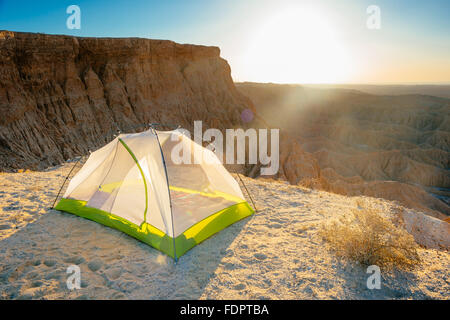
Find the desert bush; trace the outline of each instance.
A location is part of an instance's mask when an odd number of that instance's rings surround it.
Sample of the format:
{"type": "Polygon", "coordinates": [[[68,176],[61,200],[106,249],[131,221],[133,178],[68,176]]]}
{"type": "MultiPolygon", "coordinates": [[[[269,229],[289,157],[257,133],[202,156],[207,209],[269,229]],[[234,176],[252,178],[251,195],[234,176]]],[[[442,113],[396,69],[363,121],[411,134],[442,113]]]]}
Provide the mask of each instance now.
{"type": "Polygon", "coordinates": [[[353,260],[365,265],[377,265],[389,269],[395,268],[400,269],[410,269],[420,261],[417,251],[418,246],[411,235],[401,226],[396,226],[389,218],[385,217],[378,211],[372,208],[366,208],[362,209],[352,209],[346,214],[339,218],[323,224],[320,229],[320,234],[324,240],[328,242],[332,249],[340,257],[353,260]]]}

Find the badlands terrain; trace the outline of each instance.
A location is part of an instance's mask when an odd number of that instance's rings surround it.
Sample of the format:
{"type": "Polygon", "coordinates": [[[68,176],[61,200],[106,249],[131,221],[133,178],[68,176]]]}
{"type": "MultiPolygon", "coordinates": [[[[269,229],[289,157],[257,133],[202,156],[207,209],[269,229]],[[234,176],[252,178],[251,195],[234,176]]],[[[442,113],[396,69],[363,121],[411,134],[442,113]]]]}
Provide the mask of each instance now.
{"type": "MultiPolygon", "coordinates": [[[[424,211],[435,217],[446,220],[450,212],[448,203],[450,180],[449,162],[450,142],[450,99],[421,95],[380,96],[347,89],[321,89],[296,86],[244,83],[233,84],[230,66],[220,55],[220,48],[178,44],[171,41],[134,38],[86,38],[5,31],[0,32],[0,137],[0,171],[12,172],[21,169],[41,170],[96,149],[105,144],[119,128],[123,132],[135,131],[137,126],[154,122],[176,124],[192,131],[194,119],[203,121],[203,128],[254,128],[270,126],[281,129],[280,152],[280,173],[273,178],[286,180],[291,183],[346,195],[364,195],[400,201],[405,206],[424,211]],[[251,122],[244,121],[242,114],[250,109],[255,115],[251,122]]],[[[247,166],[245,174],[256,178],[259,167],[247,166]]]]}
{"type": "Polygon", "coordinates": [[[282,136],[280,143],[281,156],[280,160],[281,166],[278,177],[286,179],[292,184],[308,186],[349,196],[364,195],[400,201],[405,206],[422,210],[435,217],[446,219],[450,213],[449,203],[450,189],[450,99],[421,95],[380,96],[347,89],[321,89],[292,85],[261,84],[255,83],[237,83],[237,88],[252,100],[259,115],[272,127],[281,129],[282,136]]]}
{"type": "Polygon", "coordinates": [[[228,63],[220,57],[220,48],[178,44],[171,41],[130,38],[89,38],[0,31],[0,263],[0,299],[108,298],[171,299],[233,299],[238,298],[261,299],[375,299],[449,299],[449,261],[450,235],[448,218],[450,130],[449,125],[449,99],[422,95],[378,96],[353,90],[305,88],[299,86],[233,83],[228,63]],[[176,265],[163,254],[120,232],[66,213],[49,210],[61,184],[73,164],[67,161],[104,145],[118,131],[131,132],[141,125],[155,122],[176,124],[192,131],[193,120],[203,120],[203,128],[271,127],[280,128],[280,173],[265,179],[257,176],[259,165],[239,168],[248,175],[244,179],[257,204],[259,213],[224,230],[188,252],[176,265]],[[368,290],[366,267],[351,260],[339,258],[318,232],[326,222],[374,207],[388,218],[400,222],[420,246],[418,252],[421,262],[410,271],[382,270],[381,290],[368,290]],[[82,274],[81,290],[69,291],[66,286],[66,268],[73,264],[80,266],[82,274]],[[256,116],[249,123],[242,115],[250,110],[256,116]]]}
{"type": "MultiPolygon", "coordinates": [[[[0,174],[0,211],[0,299],[448,299],[450,290],[449,266],[450,255],[448,251],[422,247],[418,251],[421,263],[409,271],[390,271],[381,269],[381,289],[368,290],[366,266],[344,259],[339,259],[318,232],[322,224],[335,218],[348,215],[353,210],[363,210],[367,207],[376,208],[389,217],[403,216],[409,229],[412,217],[416,227],[426,230],[431,225],[417,223],[424,215],[391,202],[363,196],[349,197],[270,180],[243,178],[257,205],[257,214],[230,226],[194,248],[181,257],[177,265],[164,254],[118,231],[67,213],[47,209],[52,203],[61,183],[74,163],[70,162],[44,171],[0,174]],[[67,267],[75,264],[81,268],[81,290],[67,290],[67,267]]],[[[437,226],[448,223],[428,217],[437,226]]],[[[440,240],[428,233],[430,244],[440,240]]]]}

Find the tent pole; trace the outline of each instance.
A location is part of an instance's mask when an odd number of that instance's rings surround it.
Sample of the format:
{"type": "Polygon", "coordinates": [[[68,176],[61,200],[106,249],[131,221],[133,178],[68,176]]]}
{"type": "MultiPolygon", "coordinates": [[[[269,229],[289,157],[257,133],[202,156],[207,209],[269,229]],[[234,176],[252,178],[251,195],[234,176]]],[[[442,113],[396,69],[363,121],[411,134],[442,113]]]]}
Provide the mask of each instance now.
{"type": "Polygon", "coordinates": [[[160,142],[158,135],[153,125],[151,123],[151,127],[153,131],[156,136],[160,150],[164,168],[165,173],[166,177],[168,194],[169,198],[171,215],[172,225],[173,244],[174,250],[174,256],[175,264],[177,264],[178,258],[176,254],[176,246],[174,228],[174,220],[173,215],[172,202],[170,194],[170,188],[166,164],[164,156],[160,142]]]}
{"type": "Polygon", "coordinates": [[[257,209],[254,201],[252,197],[245,184],[241,178],[239,173],[237,173],[238,176],[246,191],[252,203],[255,210],[256,213],[257,211],[257,209]]]}
{"type": "MultiPolygon", "coordinates": [[[[66,177],[63,183],[58,192],[57,197],[56,197],[52,206],[51,209],[54,209],[54,207],[59,196],[65,184],[68,179],[68,178],[74,169],[75,167],[78,163],[83,157],[83,155],[81,155],[72,168],[69,173],[66,177]]],[[[109,135],[112,131],[111,129],[109,132],[102,137],[102,139],[109,136],[109,135]]],[[[120,130],[116,123],[116,127],[118,128],[116,131],[117,134],[120,134],[120,130]]],[[[91,153],[90,150],[89,153],[91,153]]]]}
{"type": "Polygon", "coordinates": [[[59,196],[65,184],[68,179],[68,178],[76,166],[82,158],[84,156],[80,156],[66,177],[63,183],[60,188],[56,197],[51,208],[52,209],[54,209],[54,207],[59,196]]]}

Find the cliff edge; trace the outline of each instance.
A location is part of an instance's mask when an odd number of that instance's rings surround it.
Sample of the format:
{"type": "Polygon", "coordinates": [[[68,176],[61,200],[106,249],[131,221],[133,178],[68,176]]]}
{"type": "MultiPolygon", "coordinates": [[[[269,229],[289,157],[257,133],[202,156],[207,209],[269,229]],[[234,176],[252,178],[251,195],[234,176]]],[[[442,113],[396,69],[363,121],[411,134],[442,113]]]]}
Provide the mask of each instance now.
{"type": "Polygon", "coordinates": [[[220,48],[176,43],[171,41],[134,38],[89,38],[4,31],[0,32],[0,170],[9,171],[18,168],[45,168],[94,149],[106,143],[109,134],[118,128],[125,130],[134,126],[153,122],[178,124],[190,130],[194,120],[203,120],[205,127],[227,128],[240,125],[242,109],[252,108],[251,101],[237,91],[232,80],[228,63],[220,57],[220,48]]]}

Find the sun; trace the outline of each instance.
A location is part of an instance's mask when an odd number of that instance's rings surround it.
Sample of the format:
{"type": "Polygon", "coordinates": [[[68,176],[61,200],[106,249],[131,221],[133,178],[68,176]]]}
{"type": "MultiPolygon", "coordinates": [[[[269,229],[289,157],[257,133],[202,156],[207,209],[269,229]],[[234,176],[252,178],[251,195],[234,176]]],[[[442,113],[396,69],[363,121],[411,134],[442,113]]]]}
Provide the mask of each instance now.
{"type": "Polygon", "coordinates": [[[345,81],[348,77],[351,70],[350,58],[343,45],[339,42],[335,31],[326,18],[311,10],[300,8],[290,8],[274,14],[266,21],[260,24],[253,34],[246,51],[244,57],[248,74],[252,81],[287,83],[333,83],[345,81]]]}

